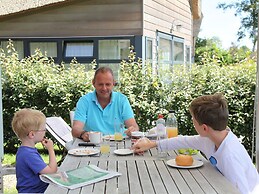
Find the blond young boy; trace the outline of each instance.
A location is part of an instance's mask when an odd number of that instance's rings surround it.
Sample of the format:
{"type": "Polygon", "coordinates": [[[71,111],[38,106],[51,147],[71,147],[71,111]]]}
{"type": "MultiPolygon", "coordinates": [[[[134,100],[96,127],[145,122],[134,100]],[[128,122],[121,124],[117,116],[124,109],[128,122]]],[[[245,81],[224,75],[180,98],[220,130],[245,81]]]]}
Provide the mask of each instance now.
{"type": "Polygon", "coordinates": [[[201,96],[193,100],[189,108],[195,129],[199,135],[189,136],[182,136],[154,142],[144,139],[137,142],[132,146],[136,153],[140,153],[151,148],[156,147],[162,150],[169,149],[171,150],[185,148],[191,148],[200,150],[209,160],[214,167],[218,170],[236,187],[237,187],[242,194],[258,193],[258,188],[259,180],[258,173],[247,152],[237,137],[227,126],[229,113],[226,100],[222,94],[215,94],[213,95],[209,95],[201,96]]]}
{"type": "Polygon", "coordinates": [[[17,183],[16,187],[19,193],[44,193],[48,185],[48,184],[41,181],[39,174],[44,174],[55,173],[57,170],[57,163],[53,146],[53,141],[45,138],[46,127],[46,119],[45,115],[41,112],[37,110],[29,109],[21,109],[15,113],[12,122],[12,126],[13,130],[22,143],[17,152],[16,157],[16,173],[17,183]],[[47,165],[43,160],[34,145],[40,141],[44,147],[48,150],[49,156],[49,164],[47,165]]]}

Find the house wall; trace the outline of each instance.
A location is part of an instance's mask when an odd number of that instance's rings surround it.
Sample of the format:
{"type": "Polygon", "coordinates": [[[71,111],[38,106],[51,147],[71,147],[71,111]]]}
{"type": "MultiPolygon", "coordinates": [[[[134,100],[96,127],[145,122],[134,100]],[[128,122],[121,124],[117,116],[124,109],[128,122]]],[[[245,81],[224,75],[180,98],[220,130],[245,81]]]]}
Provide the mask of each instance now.
{"type": "Polygon", "coordinates": [[[34,10],[28,11],[24,13],[15,14],[7,19],[4,18],[0,19],[0,37],[54,37],[97,36],[131,35],[142,35],[142,0],[83,0],[79,1],[72,1],[61,5],[63,6],[52,6],[34,10]]]}
{"type": "MultiPolygon", "coordinates": [[[[188,0],[143,0],[143,10],[144,16],[143,14],[144,25],[143,27],[144,35],[151,38],[155,40],[157,36],[157,30],[175,36],[180,37],[184,39],[186,45],[193,46],[192,17],[191,8],[188,0]],[[178,28],[177,25],[181,25],[178,28]]],[[[154,41],[153,46],[154,55],[155,55],[157,43],[158,42],[154,41]]]]}
{"type": "Polygon", "coordinates": [[[189,2],[188,0],[151,0],[153,1],[148,0],[144,0],[144,34],[150,37],[156,37],[156,29],[163,32],[184,38],[186,41],[191,42],[192,36],[192,15],[189,2]],[[172,30],[172,25],[181,25],[181,28],[176,29],[176,26],[174,30],[172,30]]]}
{"type": "Polygon", "coordinates": [[[193,47],[193,22],[191,8],[189,0],[103,0],[72,0],[70,1],[65,1],[61,3],[37,8],[4,16],[0,16],[0,38],[21,38],[66,38],[105,37],[134,36],[135,48],[138,52],[138,56],[145,59],[146,46],[145,37],[152,39],[152,60],[155,64],[158,59],[158,54],[157,32],[161,32],[175,37],[179,37],[184,40],[184,45],[193,47]]]}

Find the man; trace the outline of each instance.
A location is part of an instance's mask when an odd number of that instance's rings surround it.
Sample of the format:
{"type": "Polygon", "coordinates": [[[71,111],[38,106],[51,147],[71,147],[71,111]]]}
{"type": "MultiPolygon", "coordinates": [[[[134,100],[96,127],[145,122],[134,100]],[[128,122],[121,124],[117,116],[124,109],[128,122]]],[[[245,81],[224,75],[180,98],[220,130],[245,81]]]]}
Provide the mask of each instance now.
{"type": "Polygon", "coordinates": [[[124,123],[127,129],[125,133],[130,136],[132,131],[136,131],[140,129],[139,128],[134,117],[132,109],[128,100],[126,96],[118,92],[114,92],[113,88],[115,84],[113,73],[111,69],[107,67],[101,67],[96,70],[92,83],[95,88],[95,90],[81,97],[77,103],[75,113],[72,130],[72,135],[77,138],[83,139],[85,141],[89,141],[89,131],[99,131],[104,134],[114,134],[114,127],[115,123],[124,123]]]}

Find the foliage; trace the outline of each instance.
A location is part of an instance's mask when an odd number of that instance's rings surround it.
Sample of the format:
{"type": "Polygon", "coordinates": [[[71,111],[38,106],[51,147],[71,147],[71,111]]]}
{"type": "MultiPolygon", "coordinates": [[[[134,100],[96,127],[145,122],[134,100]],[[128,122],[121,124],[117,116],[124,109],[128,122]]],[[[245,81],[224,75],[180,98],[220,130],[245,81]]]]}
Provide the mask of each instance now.
{"type": "MultiPolygon", "coordinates": [[[[42,111],[47,116],[62,116],[67,121],[69,121],[69,110],[72,110],[75,106],[78,98],[92,89],[91,79],[94,72],[93,70],[86,72],[84,66],[73,60],[68,68],[65,68],[63,64],[59,65],[54,64],[53,60],[48,58],[38,50],[36,50],[35,54],[19,61],[17,52],[13,50],[12,42],[10,41],[8,48],[8,52],[6,55],[2,50],[0,53],[0,59],[2,70],[3,116],[5,150],[13,150],[19,142],[11,129],[11,122],[14,112],[22,108],[34,108],[42,111]]],[[[93,68],[96,64],[92,64],[93,68]]]]}
{"type": "Polygon", "coordinates": [[[137,122],[142,130],[146,130],[150,128],[152,121],[156,121],[158,113],[162,114],[167,113],[165,104],[168,103],[163,100],[166,95],[165,87],[162,83],[157,76],[153,75],[152,70],[150,65],[144,65],[141,60],[135,58],[135,53],[131,50],[128,61],[122,61],[120,67],[120,78],[118,88],[119,91],[123,93],[128,97],[132,107],[136,116],[137,122]]]}
{"type": "Polygon", "coordinates": [[[208,64],[216,64],[222,66],[224,65],[235,64],[239,63],[241,61],[246,60],[250,58],[251,52],[246,46],[239,48],[237,46],[233,45],[227,50],[221,48],[221,42],[216,37],[212,37],[214,38],[208,39],[197,38],[196,42],[195,57],[195,63],[199,65],[208,64]]]}
{"type": "Polygon", "coordinates": [[[239,29],[237,34],[238,36],[238,40],[240,40],[244,38],[248,32],[250,40],[252,40],[253,44],[253,50],[254,52],[256,43],[257,39],[257,35],[258,19],[258,14],[257,9],[258,9],[257,5],[259,1],[257,0],[235,0],[237,1],[226,4],[228,3],[220,3],[217,8],[220,8],[224,10],[229,9],[235,9],[235,16],[239,16],[241,19],[241,25],[239,29]]]}
{"type": "Polygon", "coordinates": [[[256,63],[251,59],[247,59],[233,65],[221,66],[216,62],[199,65],[193,65],[191,71],[185,71],[180,67],[174,69],[174,74],[167,73],[172,81],[170,84],[166,84],[158,77],[153,75],[149,65],[145,65],[140,59],[136,59],[134,53],[130,53],[129,61],[124,61],[121,63],[120,78],[120,84],[117,89],[128,96],[134,110],[137,121],[143,131],[151,128],[152,121],[156,120],[158,113],[166,114],[171,109],[175,111],[179,125],[179,130],[181,134],[197,134],[193,126],[188,108],[191,101],[196,97],[207,94],[213,94],[217,92],[222,92],[228,101],[230,113],[229,126],[238,137],[244,137],[242,141],[251,155],[252,141],[253,118],[256,74],[256,63]]]}
{"type": "MultiPolygon", "coordinates": [[[[144,131],[152,127],[152,121],[156,120],[159,112],[166,115],[170,109],[174,110],[179,124],[179,130],[180,134],[196,134],[188,108],[191,101],[198,96],[218,92],[223,92],[228,101],[230,114],[229,126],[238,137],[243,137],[243,143],[251,155],[252,141],[253,118],[255,87],[256,64],[252,59],[248,58],[233,64],[223,65],[217,60],[209,60],[202,54],[200,58],[201,64],[197,65],[193,65],[191,70],[185,70],[183,65],[174,66],[173,72],[161,72],[158,77],[154,72],[151,65],[143,63],[141,59],[137,59],[135,54],[132,50],[127,61],[122,61],[120,65],[120,70],[119,83],[115,89],[127,95],[134,111],[136,118],[141,130],[144,131]]],[[[55,65],[52,60],[43,55],[38,51],[32,56],[19,61],[15,52],[11,51],[8,55],[0,53],[0,59],[3,72],[2,85],[3,83],[3,97],[4,135],[5,149],[10,151],[14,144],[18,144],[17,139],[12,132],[10,124],[14,112],[20,108],[27,107],[33,107],[42,111],[48,116],[56,115],[61,116],[69,122],[69,112],[75,105],[81,95],[93,89],[91,83],[93,75],[93,70],[85,72],[84,66],[79,64],[74,60],[67,69],[62,65],[55,65]]],[[[215,58],[219,58],[218,53],[215,53],[215,58]]]]}

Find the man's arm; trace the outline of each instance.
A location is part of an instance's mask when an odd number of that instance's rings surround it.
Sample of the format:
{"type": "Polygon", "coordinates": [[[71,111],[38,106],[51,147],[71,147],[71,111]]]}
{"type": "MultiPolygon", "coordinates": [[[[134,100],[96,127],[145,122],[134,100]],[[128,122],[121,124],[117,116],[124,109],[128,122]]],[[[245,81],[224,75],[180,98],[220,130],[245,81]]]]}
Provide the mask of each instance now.
{"type": "Polygon", "coordinates": [[[139,126],[137,124],[135,119],[133,118],[131,118],[125,121],[125,125],[127,129],[125,132],[128,136],[131,136],[131,132],[136,131],[137,131],[139,130],[139,126]]]}
{"type": "Polygon", "coordinates": [[[73,122],[72,133],[73,137],[83,139],[85,141],[89,141],[89,133],[87,131],[83,130],[84,124],[85,123],[75,120],[73,122]]]}

